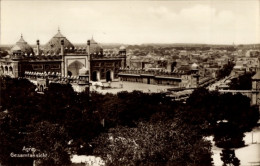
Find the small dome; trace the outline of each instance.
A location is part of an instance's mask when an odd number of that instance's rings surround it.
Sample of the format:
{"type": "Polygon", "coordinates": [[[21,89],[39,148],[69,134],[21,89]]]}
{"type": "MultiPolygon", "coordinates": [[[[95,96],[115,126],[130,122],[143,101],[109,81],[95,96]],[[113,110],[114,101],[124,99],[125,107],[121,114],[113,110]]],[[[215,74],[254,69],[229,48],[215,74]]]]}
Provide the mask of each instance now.
{"type": "Polygon", "coordinates": [[[84,67],[79,70],[79,75],[87,75],[89,72],[87,68],[84,67]]]}
{"type": "Polygon", "coordinates": [[[138,57],[134,55],[134,56],[131,57],[131,59],[138,59],[138,57]]]}
{"type": "Polygon", "coordinates": [[[118,49],[122,50],[126,50],[126,47],[124,46],[122,46],[118,49]]]}
{"type": "Polygon", "coordinates": [[[153,56],[149,53],[150,54],[146,55],[146,57],[151,58],[153,56]]]}
{"type": "Polygon", "coordinates": [[[21,52],[23,54],[29,54],[33,53],[33,50],[31,46],[24,40],[22,34],[21,37],[19,41],[17,42],[16,43],[11,49],[12,54],[13,53],[17,52],[21,52]]]}
{"type": "Polygon", "coordinates": [[[192,71],[193,70],[197,70],[199,66],[195,63],[194,62],[191,66],[192,71]]]}
{"type": "Polygon", "coordinates": [[[165,60],[165,58],[164,57],[160,57],[160,60],[165,60]]]}
{"type": "Polygon", "coordinates": [[[90,54],[92,54],[97,53],[97,55],[100,51],[103,55],[103,48],[92,38],[90,41],[90,54]]]}

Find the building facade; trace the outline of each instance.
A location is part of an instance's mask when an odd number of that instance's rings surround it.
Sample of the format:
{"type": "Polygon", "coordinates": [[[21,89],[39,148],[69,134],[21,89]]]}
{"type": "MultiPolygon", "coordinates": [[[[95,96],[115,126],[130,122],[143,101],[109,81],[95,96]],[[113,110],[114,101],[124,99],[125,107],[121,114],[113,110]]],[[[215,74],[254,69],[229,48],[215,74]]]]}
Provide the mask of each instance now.
{"type": "Polygon", "coordinates": [[[260,110],[260,70],[258,70],[258,71],[252,78],[252,102],[253,105],[258,105],[259,107],[259,112],[260,110]]]}
{"type": "Polygon", "coordinates": [[[87,42],[86,46],[82,47],[75,47],[66,37],[61,34],[60,30],[58,30],[58,33],[51,38],[44,46],[40,46],[40,42],[38,39],[36,43],[37,45],[35,50],[23,39],[22,35],[20,39],[9,51],[9,55],[6,56],[0,59],[0,75],[8,75],[12,77],[24,77],[25,73],[36,74],[41,74],[45,73],[50,74],[54,74],[61,77],[79,77],[80,69],[84,68],[88,69],[88,73],[90,77],[90,81],[113,81],[118,79],[119,67],[125,67],[126,63],[126,49],[123,47],[120,48],[118,54],[114,55],[107,54],[103,54],[103,49],[93,38],[87,42]]]}
{"type": "Polygon", "coordinates": [[[120,70],[119,75],[121,81],[133,82],[137,82],[146,84],[163,85],[168,85],[180,88],[197,88],[199,85],[199,74],[198,65],[196,64],[192,64],[192,65],[186,68],[174,69],[172,72],[170,71],[159,69],[158,70],[154,68],[150,69],[141,69],[143,68],[135,69],[128,68],[122,69],[120,70]]]}

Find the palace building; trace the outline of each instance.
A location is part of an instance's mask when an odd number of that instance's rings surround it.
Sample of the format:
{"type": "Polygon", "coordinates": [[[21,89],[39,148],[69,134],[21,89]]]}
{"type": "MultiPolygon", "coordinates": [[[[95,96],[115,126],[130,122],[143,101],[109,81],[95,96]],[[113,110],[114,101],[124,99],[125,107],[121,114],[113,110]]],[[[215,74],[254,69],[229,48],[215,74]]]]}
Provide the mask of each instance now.
{"type": "Polygon", "coordinates": [[[86,69],[88,74],[91,81],[100,81],[105,82],[117,80],[118,78],[119,68],[126,68],[126,49],[123,47],[121,47],[117,55],[103,54],[103,49],[93,38],[86,43],[86,46],[81,47],[77,47],[72,44],[66,37],[61,34],[60,30],[58,30],[58,33],[51,38],[45,45],[41,46],[39,40],[36,41],[36,47],[34,50],[23,38],[23,36],[21,36],[20,40],[13,46],[11,48],[8,55],[0,59],[0,75],[8,75],[12,77],[25,77],[26,74],[35,75],[39,75],[43,74],[54,75],[58,76],[62,78],[75,78],[79,77],[81,69],[86,69]]]}

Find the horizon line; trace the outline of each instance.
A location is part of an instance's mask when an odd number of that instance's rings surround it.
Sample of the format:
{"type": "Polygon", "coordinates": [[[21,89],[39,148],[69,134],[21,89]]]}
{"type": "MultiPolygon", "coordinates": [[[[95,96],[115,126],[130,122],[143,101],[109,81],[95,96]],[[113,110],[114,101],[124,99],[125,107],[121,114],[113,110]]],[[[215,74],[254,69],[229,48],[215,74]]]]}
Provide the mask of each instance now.
{"type": "MultiPolygon", "coordinates": [[[[98,44],[109,44],[114,45],[112,44],[119,45],[148,45],[172,45],[176,44],[181,45],[232,45],[236,46],[241,45],[260,45],[260,43],[240,43],[236,44],[232,43],[230,44],[218,43],[187,43],[183,42],[177,43],[178,42],[174,43],[172,43],[168,42],[170,43],[165,42],[159,43],[160,42],[155,43],[151,42],[143,43],[133,43],[131,44],[127,43],[113,42],[109,43],[111,42],[98,42],[98,44]]],[[[1,43],[0,46],[6,46],[15,45],[16,42],[12,44],[5,43],[1,43]]],[[[74,44],[78,45],[82,45],[87,43],[74,43],[72,42],[73,46],[74,44]]],[[[36,45],[36,43],[34,44],[27,43],[30,45],[36,45]]],[[[40,45],[44,45],[46,44],[42,44],[40,45]]]]}

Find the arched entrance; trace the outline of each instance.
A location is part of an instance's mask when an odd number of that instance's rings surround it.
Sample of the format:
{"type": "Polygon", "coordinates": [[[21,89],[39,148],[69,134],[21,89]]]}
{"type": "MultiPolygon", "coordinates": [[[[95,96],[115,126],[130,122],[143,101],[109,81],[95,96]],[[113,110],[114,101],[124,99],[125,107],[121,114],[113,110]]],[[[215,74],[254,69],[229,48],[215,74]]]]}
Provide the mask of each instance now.
{"type": "Polygon", "coordinates": [[[72,76],[72,72],[70,71],[68,71],[67,74],[68,76],[72,76]]]}
{"type": "Polygon", "coordinates": [[[107,82],[112,81],[111,76],[111,71],[110,70],[106,72],[106,80],[107,82]]]}
{"type": "Polygon", "coordinates": [[[147,78],[147,84],[150,84],[150,78],[147,78]]]}
{"type": "Polygon", "coordinates": [[[42,92],[44,91],[43,85],[40,85],[39,91],[42,92]]]}
{"type": "Polygon", "coordinates": [[[73,76],[78,76],[79,72],[79,71],[83,66],[84,68],[84,64],[78,61],[75,61],[69,65],[67,69],[69,70],[67,71],[70,71],[73,76]]]}
{"type": "Polygon", "coordinates": [[[1,66],[0,71],[1,74],[5,73],[4,72],[4,68],[5,67],[1,66]]]}
{"type": "Polygon", "coordinates": [[[5,68],[4,73],[7,74],[8,72],[8,67],[6,65],[5,68]]]}
{"type": "Polygon", "coordinates": [[[97,71],[93,71],[92,74],[92,79],[90,80],[94,81],[97,81],[97,71]]]}
{"type": "Polygon", "coordinates": [[[13,74],[13,69],[10,65],[9,69],[9,73],[12,74],[13,74]]]}

